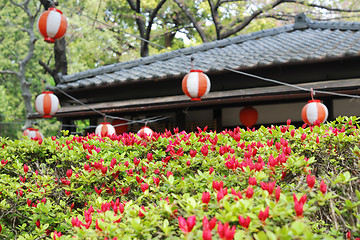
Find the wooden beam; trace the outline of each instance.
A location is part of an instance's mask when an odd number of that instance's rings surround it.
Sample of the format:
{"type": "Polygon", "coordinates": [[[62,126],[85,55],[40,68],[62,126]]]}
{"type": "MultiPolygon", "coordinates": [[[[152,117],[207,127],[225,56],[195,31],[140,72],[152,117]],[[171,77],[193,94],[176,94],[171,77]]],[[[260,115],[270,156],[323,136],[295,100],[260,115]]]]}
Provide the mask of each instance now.
{"type": "MultiPolygon", "coordinates": [[[[293,99],[310,99],[310,93],[305,91],[288,86],[275,86],[268,87],[245,89],[239,89],[227,91],[211,92],[200,101],[190,101],[188,97],[184,95],[162,97],[130,100],[100,103],[76,106],[66,106],[61,108],[55,115],[55,117],[62,118],[95,116],[100,115],[92,110],[92,108],[106,114],[113,114],[150,111],[158,111],[180,109],[186,107],[211,107],[237,103],[244,104],[268,101],[269,102],[293,99]]],[[[334,92],[359,95],[360,91],[360,78],[352,79],[331,81],[297,84],[297,86],[308,89],[312,88],[316,90],[330,91],[334,92]]],[[[316,97],[330,96],[325,94],[317,93],[316,97]]],[[[33,114],[29,118],[39,118],[39,114],[33,114]]],[[[335,98],[333,95],[329,97],[335,98]]]]}

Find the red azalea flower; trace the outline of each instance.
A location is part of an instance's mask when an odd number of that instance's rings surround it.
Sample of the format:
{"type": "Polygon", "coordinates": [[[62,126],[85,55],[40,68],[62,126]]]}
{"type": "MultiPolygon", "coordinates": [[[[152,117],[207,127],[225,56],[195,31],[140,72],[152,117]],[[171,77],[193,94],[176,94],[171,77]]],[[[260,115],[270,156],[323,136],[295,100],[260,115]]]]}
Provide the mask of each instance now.
{"type": "Polygon", "coordinates": [[[203,192],[202,197],[202,201],[204,204],[208,204],[210,200],[210,193],[208,192],[203,192]]]}
{"type": "Polygon", "coordinates": [[[139,217],[144,217],[145,215],[144,214],[146,211],[144,206],[142,206],[139,210],[139,215],[138,213],[139,217]]]}
{"type": "Polygon", "coordinates": [[[278,202],[280,197],[281,189],[279,185],[275,191],[275,196],[276,202],[278,202]]]}
{"type": "Polygon", "coordinates": [[[190,152],[191,153],[189,153],[192,158],[196,156],[197,152],[196,150],[192,150],[191,148],[190,152]]]}
{"type": "Polygon", "coordinates": [[[253,185],[253,186],[257,185],[257,181],[255,177],[249,177],[248,183],[250,184],[248,185],[253,185]]]}
{"type": "Polygon", "coordinates": [[[235,226],[234,226],[230,229],[229,227],[229,223],[225,223],[223,226],[221,222],[218,222],[218,226],[217,230],[220,238],[226,240],[232,240],[234,238],[235,232],[235,226]]]}
{"type": "Polygon", "coordinates": [[[311,176],[310,174],[308,175],[307,176],[307,183],[309,188],[312,189],[314,187],[315,183],[315,175],[311,176]]]}
{"type": "Polygon", "coordinates": [[[23,165],[23,169],[25,173],[25,174],[29,171],[29,167],[25,164],[23,165]]]}
{"type": "Polygon", "coordinates": [[[249,225],[251,220],[249,216],[247,216],[246,220],[243,216],[239,215],[239,224],[246,229],[248,229],[249,225]]]}
{"type": "Polygon", "coordinates": [[[98,219],[96,219],[96,223],[95,226],[97,230],[101,231],[103,230],[99,227],[98,223],[98,219]]]}
{"type": "Polygon", "coordinates": [[[72,169],[68,169],[66,173],[67,177],[70,178],[71,178],[72,174],[72,169]]]}
{"type": "Polygon", "coordinates": [[[133,161],[134,161],[135,166],[138,166],[140,162],[140,160],[139,160],[135,157],[133,161]]]}
{"type": "Polygon", "coordinates": [[[148,153],[147,156],[148,161],[152,161],[153,159],[153,154],[152,153],[148,153]]]}
{"type": "Polygon", "coordinates": [[[36,222],[37,229],[38,228],[40,228],[40,222],[39,218],[36,222]]]}
{"type": "Polygon", "coordinates": [[[260,210],[259,214],[258,216],[260,221],[265,222],[266,218],[267,219],[269,215],[269,207],[268,205],[264,211],[260,210]]]}
{"type": "Polygon", "coordinates": [[[143,193],[149,188],[149,184],[147,183],[145,183],[141,185],[141,189],[143,192],[143,193]]]}
{"type": "Polygon", "coordinates": [[[153,177],[153,180],[156,186],[158,187],[159,185],[160,179],[156,177],[153,177]]]}
{"type": "Polygon", "coordinates": [[[222,198],[223,200],[224,194],[222,190],[221,190],[217,192],[217,200],[219,203],[222,198]]]}
{"type": "Polygon", "coordinates": [[[214,190],[219,191],[222,187],[223,189],[223,181],[217,182],[219,181],[213,181],[213,185],[212,183],[213,189],[216,189],[214,190]]]}
{"type": "Polygon", "coordinates": [[[307,136],[306,133],[303,133],[301,136],[301,141],[304,141],[305,140],[307,136]]]}
{"type": "Polygon", "coordinates": [[[203,240],[211,240],[212,238],[212,234],[210,229],[206,228],[204,228],[203,231],[203,240]]]}
{"type": "Polygon", "coordinates": [[[187,234],[192,231],[192,230],[196,223],[196,216],[194,215],[191,216],[187,218],[189,219],[185,220],[182,216],[178,217],[179,226],[180,228],[184,233],[185,234],[187,234]]]}
{"type": "Polygon", "coordinates": [[[324,180],[322,180],[320,184],[320,191],[324,194],[325,194],[327,190],[327,186],[324,182],[324,180]]]}
{"type": "Polygon", "coordinates": [[[54,231],[53,240],[56,240],[59,236],[60,238],[62,234],[60,233],[62,232],[57,232],[56,230],[54,231]]]}
{"type": "Polygon", "coordinates": [[[104,174],[106,174],[108,169],[107,166],[103,166],[101,169],[102,174],[106,175],[104,174]]]}
{"type": "Polygon", "coordinates": [[[254,191],[252,187],[250,185],[247,189],[246,193],[246,197],[249,198],[251,198],[253,195],[254,191]]]}
{"type": "Polygon", "coordinates": [[[114,158],[111,160],[110,167],[112,169],[113,169],[117,162],[116,158],[114,158]]]}
{"type": "Polygon", "coordinates": [[[201,153],[204,154],[202,155],[206,157],[208,154],[208,145],[203,145],[201,149],[201,153]]]}
{"type": "Polygon", "coordinates": [[[98,195],[100,195],[102,191],[101,187],[99,190],[95,185],[94,187],[95,191],[98,195]]]}
{"type": "Polygon", "coordinates": [[[215,228],[217,220],[216,217],[214,217],[209,221],[207,217],[205,215],[203,218],[203,227],[204,229],[208,229],[213,230],[211,229],[215,228]]]}
{"type": "Polygon", "coordinates": [[[303,208],[304,204],[302,202],[296,201],[294,203],[294,207],[297,217],[303,217],[303,208]]]}

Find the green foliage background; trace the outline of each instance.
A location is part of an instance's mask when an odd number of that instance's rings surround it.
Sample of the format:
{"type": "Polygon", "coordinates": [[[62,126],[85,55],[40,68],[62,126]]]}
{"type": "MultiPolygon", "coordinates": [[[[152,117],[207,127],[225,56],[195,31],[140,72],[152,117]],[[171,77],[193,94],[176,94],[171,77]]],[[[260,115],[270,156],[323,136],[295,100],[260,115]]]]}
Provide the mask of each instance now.
{"type": "MultiPolygon", "coordinates": [[[[139,30],[135,22],[135,18],[143,18],[147,24],[149,16],[159,2],[155,0],[141,0],[141,15],[131,10],[127,1],[101,0],[103,1],[91,0],[77,1],[61,0],[58,7],[68,19],[68,30],[66,35],[68,68],[70,74],[109,64],[132,60],[139,58],[140,40],[133,35],[139,36],[139,30]]],[[[28,36],[22,29],[28,25],[25,13],[21,8],[17,7],[10,0],[6,0],[0,3],[0,71],[7,70],[18,71],[17,62],[27,54],[28,48],[28,36]]],[[[347,1],[338,0],[334,1],[316,1],[308,2],[329,7],[356,11],[338,13],[320,8],[312,8],[305,5],[297,5],[293,3],[287,3],[272,9],[260,17],[253,20],[250,25],[236,34],[242,34],[282,25],[294,21],[290,15],[304,11],[313,19],[341,19],[349,21],[358,20],[357,11],[360,3],[355,0],[347,1]]],[[[175,34],[168,51],[180,48],[201,44],[201,39],[189,20],[176,4],[172,1],[167,1],[156,18],[152,27],[150,41],[165,47],[165,36],[175,34]]],[[[1,116],[2,127],[0,131],[1,136],[8,137],[14,139],[21,135],[21,124],[26,118],[18,80],[15,75],[7,74],[0,74],[1,96],[5,103],[5,107],[1,107],[0,113],[9,117],[1,116]]],[[[54,69],[54,59],[53,46],[42,41],[39,33],[34,29],[36,35],[39,39],[36,44],[35,55],[27,66],[26,76],[31,86],[31,91],[34,99],[42,91],[44,84],[54,85],[53,78],[37,63],[40,59],[54,69]]],[[[225,30],[232,27],[230,23],[237,19],[241,21],[259,8],[266,7],[270,1],[260,0],[250,2],[242,1],[231,1],[222,5],[219,9],[219,18],[225,30]]],[[[207,1],[189,1],[185,3],[195,19],[202,25],[209,40],[216,40],[216,34],[209,6],[207,1]]],[[[37,0],[28,0],[30,10],[34,13],[36,8],[41,2],[37,0]]],[[[150,47],[150,54],[157,54],[168,50],[155,47],[150,47]]],[[[24,1],[14,0],[14,3],[23,3],[24,1]]],[[[49,122],[50,126],[54,122],[49,122]]]]}

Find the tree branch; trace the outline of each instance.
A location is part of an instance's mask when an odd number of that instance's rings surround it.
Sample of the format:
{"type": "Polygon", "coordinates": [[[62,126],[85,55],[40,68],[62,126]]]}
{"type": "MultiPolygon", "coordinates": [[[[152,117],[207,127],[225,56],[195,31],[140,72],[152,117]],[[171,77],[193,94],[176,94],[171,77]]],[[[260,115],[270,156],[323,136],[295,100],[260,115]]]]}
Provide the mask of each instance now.
{"type": "Polygon", "coordinates": [[[179,1],[181,0],[174,0],[174,1],[185,14],[193,24],[195,28],[199,34],[203,42],[208,42],[208,38],[207,38],[205,33],[204,31],[197,20],[193,17],[191,13],[182,2],[179,1]]]}
{"type": "Polygon", "coordinates": [[[161,0],[161,1],[152,12],[150,16],[149,21],[146,32],[145,37],[145,39],[149,40],[150,39],[150,35],[151,29],[153,22],[159,11],[164,4],[167,0],[161,0]]]}
{"type": "Polygon", "coordinates": [[[360,9],[356,10],[346,9],[334,8],[323,5],[314,4],[305,2],[306,1],[291,0],[287,0],[284,2],[287,2],[299,4],[306,6],[318,8],[324,9],[329,11],[344,12],[360,12],[360,9]]]}
{"type": "MultiPolygon", "coordinates": [[[[226,38],[238,32],[243,29],[250,24],[252,20],[253,20],[257,17],[262,13],[269,10],[274,8],[279,5],[285,2],[293,1],[297,1],[295,0],[277,0],[272,3],[266,6],[255,11],[249,16],[244,19],[241,23],[232,28],[227,30],[227,31],[221,33],[221,39],[226,38]]],[[[239,22],[239,18],[232,23],[229,25],[234,25],[237,23],[235,22],[239,22]]]]}
{"type": "Polygon", "coordinates": [[[19,76],[19,73],[14,71],[8,70],[0,70],[0,74],[7,74],[19,76]]]}
{"type": "Polygon", "coordinates": [[[210,4],[211,13],[213,20],[216,32],[217,38],[217,40],[220,40],[220,34],[222,26],[221,27],[221,22],[219,20],[219,16],[217,10],[219,6],[219,0],[215,6],[214,5],[212,2],[212,0],[208,0],[209,6],[210,4]]]}

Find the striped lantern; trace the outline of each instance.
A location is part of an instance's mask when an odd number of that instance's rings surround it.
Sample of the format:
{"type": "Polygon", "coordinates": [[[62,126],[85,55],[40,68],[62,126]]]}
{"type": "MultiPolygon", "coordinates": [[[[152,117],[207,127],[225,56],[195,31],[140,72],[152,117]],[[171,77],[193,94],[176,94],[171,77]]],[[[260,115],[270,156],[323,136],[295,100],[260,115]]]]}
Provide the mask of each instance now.
{"type": "Polygon", "coordinates": [[[241,123],[245,126],[250,128],[251,127],[256,124],[256,123],[258,119],[258,113],[256,109],[250,106],[246,106],[248,107],[245,107],[240,111],[239,116],[241,123]]]}
{"type": "Polygon", "coordinates": [[[23,136],[27,136],[31,139],[35,139],[35,138],[39,139],[43,139],[43,134],[37,129],[32,128],[28,128],[23,132],[23,136]]]}
{"type": "Polygon", "coordinates": [[[151,137],[153,134],[154,133],[153,130],[146,126],[144,127],[143,127],[136,133],[141,137],[147,136],[151,137]]]}
{"type": "Polygon", "coordinates": [[[307,104],[303,107],[301,115],[302,115],[302,119],[306,124],[310,125],[314,125],[317,120],[320,124],[326,121],[328,116],[328,111],[327,107],[323,104],[322,104],[320,100],[309,100],[307,104]]]}
{"type": "Polygon", "coordinates": [[[49,9],[41,14],[37,22],[37,27],[40,34],[44,37],[44,41],[50,43],[54,43],[55,39],[59,39],[61,38],[65,35],[67,28],[67,21],[65,16],[63,15],[61,11],[55,8],[49,8],[49,9]]]}
{"type": "Polygon", "coordinates": [[[46,91],[36,97],[35,104],[35,108],[38,113],[44,117],[42,118],[50,118],[58,111],[59,107],[59,101],[56,95],[52,94],[54,93],[50,91],[46,91]]]}
{"type": "Polygon", "coordinates": [[[190,97],[192,101],[200,101],[202,96],[203,96],[209,93],[211,85],[210,81],[207,75],[205,74],[200,70],[192,70],[183,78],[182,83],[182,89],[185,94],[190,97]]]}
{"type": "Polygon", "coordinates": [[[110,136],[114,134],[115,134],[115,129],[111,124],[107,122],[104,122],[102,123],[96,127],[95,132],[96,135],[100,136],[100,137],[109,135],[110,136]]]}

